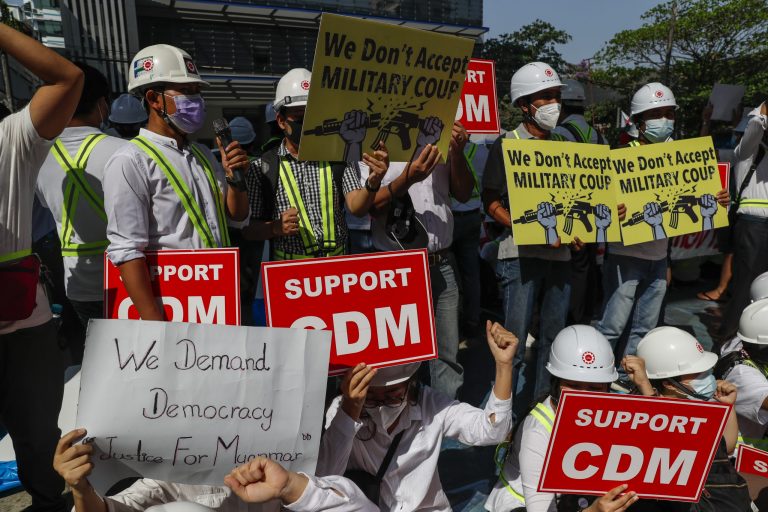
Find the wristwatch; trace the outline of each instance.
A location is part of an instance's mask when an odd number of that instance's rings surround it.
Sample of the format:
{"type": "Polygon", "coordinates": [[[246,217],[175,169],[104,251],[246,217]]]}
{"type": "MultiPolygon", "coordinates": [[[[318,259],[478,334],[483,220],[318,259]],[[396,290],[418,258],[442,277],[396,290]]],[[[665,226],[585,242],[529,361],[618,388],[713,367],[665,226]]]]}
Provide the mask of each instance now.
{"type": "Polygon", "coordinates": [[[370,179],[366,179],[365,183],[365,187],[367,191],[374,192],[372,193],[378,192],[381,187],[381,181],[375,188],[370,185],[369,180],[370,179]]]}
{"type": "Polygon", "coordinates": [[[247,186],[245,181],[243,178],[241,173],[235,174],[234,173],[231,175],[226,175],[225,178],[228,185],[240,191],[247,191],[247,186]]]}

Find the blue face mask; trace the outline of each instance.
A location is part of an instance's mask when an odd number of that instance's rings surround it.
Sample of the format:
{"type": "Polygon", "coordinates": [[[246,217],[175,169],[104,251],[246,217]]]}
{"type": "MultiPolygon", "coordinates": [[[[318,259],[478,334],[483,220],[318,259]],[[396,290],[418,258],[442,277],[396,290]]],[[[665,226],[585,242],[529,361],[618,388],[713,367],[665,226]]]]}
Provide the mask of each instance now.
{"type": "Polygon", "coordinates": [[[642,132],[647,141],[653,143],[665,142],[671,135],[674,129],[674,121],[666,118],[659,119],[650,119],[645,122],[645,130],[642,132]]]}
{"type": "Polygon", "coordinates": [[[196,132],[202,128],[205,120],[206,112],[204,100],[199,93],[194,95],[189,95],[165,96],[173,98],[175,105],[177,111],[172,114],[168,115],[172,123],[182,132],[188,134],[196,132]]]}
{"type": "Polygon", "coordinates": [[[694,397],[689,395],[689,398],[695,398],[711,400],[716,391],[717,385],[716,379],[710,370],[699,375],[687,384],[699,397],[694,397]]]}

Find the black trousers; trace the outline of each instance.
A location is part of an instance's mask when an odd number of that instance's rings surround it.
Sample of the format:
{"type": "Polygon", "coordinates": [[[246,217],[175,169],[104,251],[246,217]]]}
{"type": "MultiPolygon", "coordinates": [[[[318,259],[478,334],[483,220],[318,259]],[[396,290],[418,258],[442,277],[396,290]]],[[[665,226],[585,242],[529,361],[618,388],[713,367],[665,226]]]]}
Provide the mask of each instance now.
{"type": "Polygon", "coordinates": [[[735,227],[733,251],[734,257],[732,266],[733,276],[730,284],[731,288],[731,296],[726,309],[721,332],[722,336],[732,336],[737,330],[741,314],[746,306],[750,304],[750,284],[760,274],[768,270],[768,218],[740,215],[735,227]]]}
{"type": "Polygon", "coordinates": [[[42,325],[0,335],[0,422],[12,439],[17,461],[19,478],[25,489],[32,497],[32,511],[66,511],[63,497],[64,481],[53,469],[53,456],[61,433],[57,425],[63,394],[64,383],[62,350],[58,346],[55,319],[42,325]]]}

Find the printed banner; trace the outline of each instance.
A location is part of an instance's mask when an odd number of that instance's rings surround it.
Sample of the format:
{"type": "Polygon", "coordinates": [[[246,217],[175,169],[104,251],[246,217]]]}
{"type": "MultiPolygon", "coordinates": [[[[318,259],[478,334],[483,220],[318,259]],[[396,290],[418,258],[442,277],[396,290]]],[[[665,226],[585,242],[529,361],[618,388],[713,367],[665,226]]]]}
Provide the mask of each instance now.
{"type": "Polygon", "coordinates": [[[674,237],[671,241],[671,259],[675,261],[699,257],[714,256],[720,254],[718,246],[718,238],[715,229],[706,231],[674,237]]]}
{"type": "Polygon", "coordinates": [[[123,477],[138,476],[179,483],[222,485],[224,476],[235,467],[261,456],[270,458],[295,471],[314,472],[319,448],[330,343],[330,332],[128,320],[96,320],[89,323],[82,369],[77,425],[88,430],[86,442],[94,444],[92,484],[103,492],[123,477]]]}
{"type": "Polygon", "coordinates": [[[744,444],[739,444],[736,459],[736,469],[738,472],[756,475],[764,477],[768,477],[768,452],[763,451],[744,444]]]}
{"type": "Polygon", "coordinates": [[[626,219],[621,223],[623,243],[628,245],[727,226],[727,209],[717,204],[716,195],[722,188],[716,155],[710,136],[686,140],[630,147],[611,151],[611,157],[616,172],[618,201],[627,207],[626,219]]]}
{"type": "MultiPolygon", "coordinates": [[[[154,296],[163,307],[166,320],[177,322],[241,325],[239,249],[234,248],[221,249],[145,251],[154,296]]],[[[104,297],[105,319],[138,319],[139,315],[120,277],[120,272],[105,255],[104,270],[104,297]]]]}
{"type": "Polygon", "coordinates": [[[540,492],[600,495],[623,483],[643,498],[694,502],[698,501],[732,406],[713,402],[573,391],[565,390],[561,396],[538,490],[540,492]]]}
{"type": "Polygon", "coordinates": [[[374,367],[382,367],[437,358],[437,349],[428,260],[426,249],[366,255],[264,263],[262,268],[267,324],[273,327],[283,327],[333,330],[334,335],[330,359],[330,375],[338,375],[362,362],[374,367]]]}
{"type": "Polygon", "coordinates": [[[472,39],[332,14],[324,13],[321,20],[299,152],[300,160],[359,162],[362,154],[378,148],[380,141],[386,144],[391,161],[409,161],[414,154],[428,144],[436,145],[446,158],[457,107],[474,43],[472,39]]]}
{"type": "Polygon", "coordinates": [[[517,245],[552,244],[559,238],[565,244],[577,237],[583,242],[620,241],[620,233],[612,167],[608,147],[604,145],[536,140],[526,140],[505,138],[502,143],[507,181],[514,240],[517,245]]]}
{"type": "Polygon", "coordinates": [[[476,59],[470,59],[456,117],[463,125],[469,134],[498,134],[500,130],[496,92],[495,62],[490,60],[476,59]]]}

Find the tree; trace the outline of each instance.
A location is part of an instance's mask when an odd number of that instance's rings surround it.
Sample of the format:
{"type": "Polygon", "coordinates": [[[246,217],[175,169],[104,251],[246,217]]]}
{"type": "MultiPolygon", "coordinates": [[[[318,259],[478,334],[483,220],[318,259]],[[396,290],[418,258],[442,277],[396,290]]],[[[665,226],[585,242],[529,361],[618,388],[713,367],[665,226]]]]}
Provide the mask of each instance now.
{"type": "Polygon", "coordinates": [[[633,91],[646,82],[666,80],[675,93],[680,108],[677,125],[687,134],[697,133],[700,122],[700,115],[714,83],[733,83],[746,85],[745,105],[756,105],[768,95],[768,66],[764,65],[768,58],[768,3],[764,0],[670,0],[651,9],[642,16],[644,23],[640,28],[618,32],[595,58],[601,70],[593,72],[592,79],[597,82],[611,85],[629,98],[633,91]]]}
{"type": "Polygon", "coordinates": [[[496,61],[496,83],[501,125],[506,128],[513,128],[519,123],[521,118],[518,109],[511,107],[509,90],[511,77],[518,69],[528,62],[537,61],[546,62],[559,71],[565,71],[568,67],[560,52],[556,50],[556,45],[568,43],[572,38],[567,32],[557,29],[549,23],[538,19],[512,33],[506,33],[494,38],[488,39],[483,45],[481,57],[496,61]]]}

